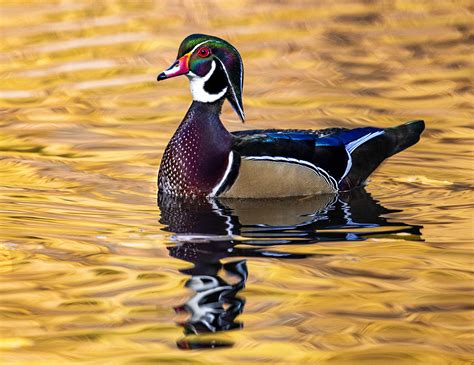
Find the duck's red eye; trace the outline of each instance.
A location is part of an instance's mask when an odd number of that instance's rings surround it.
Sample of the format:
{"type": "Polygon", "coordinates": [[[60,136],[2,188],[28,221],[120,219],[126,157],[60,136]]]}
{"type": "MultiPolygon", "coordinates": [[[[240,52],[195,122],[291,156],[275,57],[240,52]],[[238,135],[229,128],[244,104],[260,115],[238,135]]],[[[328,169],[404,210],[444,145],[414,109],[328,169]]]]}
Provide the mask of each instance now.
{"type": "Polygon", "coordinates": [[[198,55],[203,58],[208,57],[210,55],[211,51],[208,47],[203,47],[198,50],[198,55]]]}

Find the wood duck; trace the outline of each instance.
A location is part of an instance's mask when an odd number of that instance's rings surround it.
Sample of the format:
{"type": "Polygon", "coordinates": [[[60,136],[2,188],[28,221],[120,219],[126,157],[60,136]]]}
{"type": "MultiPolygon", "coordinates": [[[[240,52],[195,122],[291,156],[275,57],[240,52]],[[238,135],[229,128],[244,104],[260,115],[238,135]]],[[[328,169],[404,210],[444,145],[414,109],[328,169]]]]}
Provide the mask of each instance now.
{"type": "Polygon", "coordinates": [[[239,117],[244,121],[242,97],[243,85],[243,65],[239,52],[228,42],[217,37],[194,33],[184,39],[179,48],[177,59],[168,69],[158,75],[158,81],[186,74],[189,80],[193,101],[184,118],[165,150],[159,171],[158,182],[159,193],[177,196],[198,196],[236,198],[264,198],[315,195],[348,190],[363,184],[371,173],[387,158],[418,142],[425,123],[421,120],[386,129],[370,127],[352,129],[334,128],[319,130],[279,130],[275,129],[228,132],[219,118],[224,101],[228,100],[239,117]]]}

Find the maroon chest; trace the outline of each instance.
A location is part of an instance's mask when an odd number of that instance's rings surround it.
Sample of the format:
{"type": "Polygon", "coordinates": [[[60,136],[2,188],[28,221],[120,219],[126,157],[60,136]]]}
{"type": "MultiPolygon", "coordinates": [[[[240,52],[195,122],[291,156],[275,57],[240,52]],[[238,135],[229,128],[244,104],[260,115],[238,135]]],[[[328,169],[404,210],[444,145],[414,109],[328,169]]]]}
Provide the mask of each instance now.
{"type": "Polygon", "coordinates": [[[193,102],[187,114],[166,148],[161,162],[158,180],[159,191],[168,194],[182,196],[207,196],[219,182],[224,174],[227,166],[233,138],[220,122],[219,115],[222,103],[207,103],[193,102]]]}

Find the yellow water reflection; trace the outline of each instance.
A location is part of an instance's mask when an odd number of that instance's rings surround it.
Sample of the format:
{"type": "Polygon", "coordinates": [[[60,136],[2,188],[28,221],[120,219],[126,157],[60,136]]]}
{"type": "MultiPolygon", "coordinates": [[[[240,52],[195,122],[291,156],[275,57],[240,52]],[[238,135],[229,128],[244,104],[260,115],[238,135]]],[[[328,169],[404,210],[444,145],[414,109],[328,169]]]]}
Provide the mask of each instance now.
{"type": "MultiPolygon", "coordinates": [[[[468,364],[473,355],[472,248],[473,126],[472,53],[473,5],[468,1],[319,2],[205,1],[41,1],[23,2],[4,0],[1,4],[0,85],[0,274],[0,360],[6,364],[167,364],[252,363],[405,364],[468,364]],[[174,310],[195,296],[188,271],[192,265],[170,249],[185,245],[171,228],[156,205],[156,175],[163,149],[191,102],[186,78],[156,84],[155,75],[170,64],[183,37],[197,31],[226,38],[240,50],[245,64],[244,105],[248,123],[242,126],[227,104],[222,115],[229,129],[260,128],[315,128],[370,125],[386,127],[412,119],[425,119],[428,127],[419,144],[389,160],[372,178],[367,190],[382,206],[395,211],[379,215],[404,227],[422,227],[421,236],[413,230],[403,236],[381,232],[355,240],[341,237],[312,244],[303,242],[267,249],[282,255],[301,255],[291,260],[256,254],[262,247],[248,243],[248,232],[236,231],[236,255],[218,257],[224,268],[215,275],[232,286],[240,285],[231,265],[245,257],[248,277],[233,298],[245,300],[245,307],[229,322],[243,323],[243,328],[185,336],[182,329],[190,314],[174,310]],[[183,350],[197,341],[224,344],[220,349],[183,350]]],[[[277,217],[286,220],[293,212],[277,217]]]]}

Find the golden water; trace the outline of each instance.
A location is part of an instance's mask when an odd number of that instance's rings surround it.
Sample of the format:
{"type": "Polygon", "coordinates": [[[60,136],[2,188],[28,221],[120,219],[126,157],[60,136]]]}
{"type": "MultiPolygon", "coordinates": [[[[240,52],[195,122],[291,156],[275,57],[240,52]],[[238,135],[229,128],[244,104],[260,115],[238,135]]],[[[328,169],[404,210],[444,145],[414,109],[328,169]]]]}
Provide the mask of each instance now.
{"type": "Polygon", "coordinates": [[[1,1],[0,171],[1,364],[206,364],[210,363],[349,364],[469,364],[474,354],[472,277],[473,97],[473,7],[470,1],[315,2],[215,1],[1,1]],[[349,228],[333,217],[346,211],[325,201],[296,201],[254,206],[190,207],[171,204],[161,215],[156,200],[156,176],[162,151],[191,102],[186,78],[156,83],[155,76],[173,62],[181,39],[196,31],[228,38],[242,53],[246,70],[244,100],[248,124],[242,126],[227,105],[223,117],[228,128],[312,128],[372,125],[387,127],[412,119],[425,118],[428,127],[419,144],[389,160],[372,177],[367,190],[378,203],[365,196],[358,214],[367,225],[349,228]],[[218,333],[183,333],[193,320],[183,304],[192,302],[203,274],[232,289],[220,306],[229,316],[218,333]],[[243,226],[230,232],[222,229],[222,221],[238,218],[243,226]]]}

